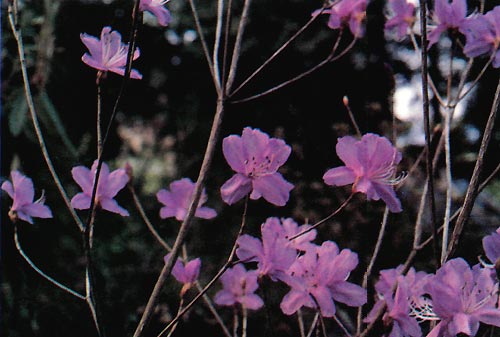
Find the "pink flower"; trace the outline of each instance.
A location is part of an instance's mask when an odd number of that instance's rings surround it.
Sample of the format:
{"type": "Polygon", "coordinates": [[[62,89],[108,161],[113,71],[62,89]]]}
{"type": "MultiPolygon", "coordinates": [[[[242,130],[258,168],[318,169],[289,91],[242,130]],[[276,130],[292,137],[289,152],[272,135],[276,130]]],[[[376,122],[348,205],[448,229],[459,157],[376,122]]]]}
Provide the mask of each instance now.
{"type": "MultiPolygon", "coordinates": [[[[112,31],[110,27],[103,27],[100,40],[85,33],[79,34],[82,41],[88,49],[90,53],[85,53],[82,57],[82,61],[89,66],[104,72],[110,71],[118,74],[124,76],[129,45],[121,43],[121,35],[116,31],[112,31]]],[[[142,75],[136,70],[132,68],[130,75],[131,78],[137,79],[141,79],[142,75]]],[[[133,56],[133,61],[139,57],[140,53],[139,49],[136,49],[133,56]]]]}
{"type": "Polygon", "coordinates": [[[285,229],[281,226],[280,221],[276,218],[269,218],[262,224],[261,229],[262,240],[246,234],[237,239],[238,246],[236,253],[240,260],[246,262],[258,262],[258,267],[257,272],[261,275],[268,275],[274,281],[279,279],[283,280],[288,277],[286,272],[295,260],[297,253],[291,242],[285,236],[285,229]]]}
{"type": "MultiPolygon", "coordinates": [[[[342,0],[329,9],[323,10],[322,14],[330,14],[328,25],[331,29],[337,29],[344,25],[347,25],[355,37],[362,37],[364,34],[364,30],[362,24],[366,16],[366,12],[367,0],[342,0]]],[[[321,8],[313,12],[313,16],[317,15],[321,12],[321,8]]]]}
{"type": "Polygon", "coordinates": [[[451,3],[447,0],[436,0],[432,17],[434,22],[436,25],[431,28],[428,36],[429,48],[438,41],[441,34],[449,29],[455,29],[462,32],[466,22],[467,6],[466,0],[452,0],[451,3]]]}
{"type": "Polygon", "coordinates": [[[355,138],[350,136],[339,138],[336,147],[337,154],[346,166],[339,167],[330,169],[324,174],[323,178],[326,184],[334,186],[340,186],[353,184],[352,191],[366,193],[368,200],[377,200],[381,199],[388,205],[390,212],[402,212],[401,204],[395,193],[393,186],[397,180],[393,178],[397,165],[402,159],[401,153],[393,146],[387,138],[370,133],[364,135],[360,141],[355,138]]]}
{"type": "Polygon", "coordinates": [[[20,219],[33,224],[32,217],[45,218],[53,218],[52,213],[48,206],[44,205],[44,199],[43,195],[38,201],[33,202],[34,196],[34,189],[32,180],[17,171],[12,171],[11,174],[12,184],[10,181],[6,181],[2,184],[1,188],[13,199],[13,203],[10,209],[9,214],[10,219],[14,222],[20,219]]]}
{"type": "Polygon", "coordinates": [[[298,257],[288,270],[290,277],[284,281],[292,288],[284,297],[280,305],[283,312],[287,315],[293,314],[303,306],[319,309],[323,317],[332,317],[336,312],[334,300],[352,306],[360,306],[367,302],[367,295],[366,290],[359,286],[346,281],[350,273],[358,264],[357,254],[345,249],[340,252],[336,244],[331,241],[326,241],[320,247],[311,245],[304,255],[298,257]]]}
{"type": "Polygon", "coordinates": [[[484,251],[489,260],[494,264],[500,259],[500,228],[498,228],[495,232],[489,235],[484,237],[482,241],[484,251]]]}
{"type": "Polygon", "coordinates": [[[392,17],[387,20],[385,24],[385,30],[396,30],[396,35],[398,39],[403,39],[407,35],[408,31],[413,25],[415,21],[415,6],[411,3],[407,2],[407,0],[390,0],[388,3],[389,7],[392,12],[392,17]]]}
{"type": "Polygon", "coordinates": [[[138,8],[142,11],[148,11],[157,18],[159,25],[163,26],[167,26],[171,20],[171,16],[169,11],[163,5],[170,1],[168,0],[141,0],[138,8]]]}
{"type": "MultiPolygon", "coordinates": [[[[172,269],[172,274],[177,281],[183,284],[181,292],[182,297],[185,293],[198,278],[201,266],[201,262],[200,258],[193,259],[185,264],[178,258],[174,265],[172,269]]],[[[167,262],[171,255],[169,252],[164,258],[165,263],[167,262]]]]}
{"type": "Polygon", "coordinates": [[[281,174],[277,172],[278,168],[284,164],[291,153],[291,149],[283,140],[271,138],[266,134],[257,129],[246,127],[243,131],[242,136],[231,135],[223,139],[223,153],[228,163],[236,173],[233,177],[228,180],[221,188],[221,195],[223,200],[228,204],[233,204],[241,199],[251,192],[250,198],[256,200],[262,197],[272,204],[279,206],[285,205],[289,198],[289,193],[293,189],[293,185],[286,181],[281,174]]]}
{"type": "MultiPolygon", "coordinates": [[[[162,189],[157,193],[157,199],[165,206],[160,209],[160,217],[163,219],[170,217],[175,217],[178,221],[183,221],[186,215],[191,202],[192,195],[196,185],[188,178],[184,178],[179,180],[175,181],[170,184],[170,191],[162,189]]],[[[214,209],[206,207],[200,207],[206,202],[207,197],[204,189],[203,191],[194,216],[205,219],[212,219],[217,215],[214,209]]]]}
{"type": "MultiPolygon", "coordinates": [[[[125,187],[129,180],[128,176],[125,169],[117,169],[110,173],[107,165],[103,163],[101,168],[96,196],[97,203],[102,209],[125,216],[129,215],[128,211],[119,206],[117,202],[113,199],[121,189],[125,187]]],[[[95,160],[90,170],[83,166],[74,167],[71,172],[74,179],[83,191],[72,197],[71,204],[73,208],[82,210],[90,208],[92,193],[94,184],[98,161],[95,160]]]]}
{"type": "Polygon", "coordinates": [[[214,300],[216,304],[226,306],[232,306],[238,303],[248,309],[256,310],[262,307],[264,303],[260,297],[254,293],[258,288],[257,275],[258,275],[256,271],[246,271],[243,265],[237,263],[233,268],[229,268],[221,277],[221,281],[223,285],[223,289],[216,293],[214,300]]]}

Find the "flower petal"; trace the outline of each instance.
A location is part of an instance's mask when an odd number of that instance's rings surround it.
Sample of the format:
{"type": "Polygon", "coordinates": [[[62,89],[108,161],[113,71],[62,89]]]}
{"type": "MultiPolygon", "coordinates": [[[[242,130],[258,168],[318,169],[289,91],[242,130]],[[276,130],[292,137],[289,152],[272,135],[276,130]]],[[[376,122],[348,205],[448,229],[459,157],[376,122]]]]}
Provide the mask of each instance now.
{"type": "Polygon", "coordinates": [[[342,186],[354,183],[356,176],[352,170],[346,166],[343,166],[330,169],[324,174],[323,179],[326,184],[332,186],[342,186]]]}
{"type": "Polygon", "coordinates": [[[220,190],[223,201],[228,204],[231,205],[242,199],[244,197],[251,192],[252,188],[252,181],[246,176],[238,173],[224,183],[220,190]]]}
{"type": "MultiPolygon", "coordinates": [[[[289,198],[290,191],[294,188],[294,185],[286,181],[280,173],[276,172],[276,173],[259,177],[253,180],[252,183],[253,190],[257,192],[256,195],[261,196],[266,200],[271,203],[278,206],[284,206],[287,202],[289,198]]],[[[259,198],[253,197],[254,193],[252,191],[251,199],[257,199],[259,198]]]]}

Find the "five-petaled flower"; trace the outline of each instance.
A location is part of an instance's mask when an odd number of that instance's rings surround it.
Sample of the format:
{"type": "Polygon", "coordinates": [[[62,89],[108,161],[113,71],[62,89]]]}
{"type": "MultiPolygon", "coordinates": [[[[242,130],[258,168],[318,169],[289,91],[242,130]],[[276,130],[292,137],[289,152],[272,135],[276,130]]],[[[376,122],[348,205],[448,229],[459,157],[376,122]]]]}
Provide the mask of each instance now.
{"type": "MultiPolygon", "coordinates": [[[[82,41],[88,49],[90,53],[85,53],[82,57],[82,61],[89,66],[104,72],[110,71],[118,74],[124,76],[126,65],[129,46],[121,42],[121,35],[116,31],[112,31],[110,27],[107,26],[102,29],[100,39],[85,33],[79,34],[82,41]]],[[[137,79],[141,79],[142,75],[136,70],[132,68],[130,75],[131,78],[137,79]]],[[[138,58],[140,54],[138,47],[134,52],[133,59],[134,60],[138,58]]]]}
{"type": "MultiPolygon", "coordinates": [[[[188,211],[193,193],[196,185],[188,178],[184,178],[173,182],[169,185],[170,191],[162,188],[157,194],[157,200],[165,206],[160,209],[160,217],[163,219],[170,217],[175,217],[178,221],[183,221],[188,211]]],[[[201,206],[208,200],[204,189],[201,195],[195,215],[197,217],[205,219],[211,219],[213,218],[218,214],[211,208],[201,206]]]]}
{"type": "Polygon", "coordinates": [[[13,203],[10,209],[9,214],[10,219],[14,222],[20,219],[33,224],[33,220],[32,217],[45,218],[52,218],[52,213],[48,206],[44,205],[44,199],[43,195],[38,201],[33,201],[34,197],[34,189],[32,180],[17,171],[12,171],[11,174],[12,184],[10,181],[6,181],[2,184],[1,188],[13,199],[13,203]]]}
{"type": "Polygon", "coordinates": [[[360,141],[351,136],[346,136],[338,139],[336,147],[337,154],[345,164],[345,166],[330,169],[324,174],[323,178],[326,184],[334,186],[340,186],[353,184],[352,188],[353,192],[361,192],[367,195],[368,200],[377,200],[382,199],[387,205],[391,212],[402,212],[401,204],[395,193],[393,186],[397,181],[394,177],[397,164],[401,161],[402,157],[401,153],[393,146],[387,138],[368,133],[364,135],[360,141]]]}
{"type": "Polygon", "coordinates": [[[328,14],[330,15],[328,23],[329,28],[334,29],[340,29],[344,24],[348,26],[354,36],[359,38],[363,36],[364,32],[362,23],[366,16],[366,12],[367,0],[341,0],[332,7],[328,9],[318,9],[311,14],[314,16],[320,14],[328,14]]]}
{"type": "Polygon", "coordinates": [[[163,26],[167,26],[170,22],[171,19],[171,15],[168,9],[163,6],[165,4],[170,0],[140,0],[139,9],[142,11],[148,11],[157,18],[159,25],[163,26]]]}
{"type": "Polygon", "coordinates": [[[289,194],[294,186],[285,180],[281,174],[277,172],[278,168],[284,164],[288,158],[291,152],[291,148],[283,140],[279,139],[271,138],[266,134],[257,129],[246,127],[243,131],[241,137],[236,135],[231,135],[223,139],[223,153],[228,163],[236,173],[233,177],[228,180],[221,188],[221,195],[223,200],[228,204],[233,204],[241,199],[251,192],[250,198],[255,200],[261,197],[273,204],[279,206],[285,205],[289,198],[289,194]]]}
{"type": "Polygon", "coordinates": [[[389,31],[395,30],[397,39],[403,39],[407,35],[408,31],[413,25],[415,21],[415,6],[411,3],[407,2],[407,0],[389,0],[388,5],[392,13],[391,17],[386,21],[385,25],[385,29],[389,31]]]}
{"type": "MultiPolygon", "coordinates": [[[[201,266],[201,258],[196,258],[184,264],[178,257],[174,264],[171,272],[175,279],[179,282],[183,284],[183,286],[180,293],[182,297],[191,286],[198,278],[201,266]]],[[[164,257],[165,264],[171,256],[171,252],[164,257]]]]}
{"type": "Polygon", "coordinates": [[[429,48],[438,41],[442,33],[449,29],[457,30],[463,32],[466,23],[467,5],[466,0],[452,0],[451,3],[447,0],[436,0],[435,3],[432,18],[435,25],[431,26],[428,38],[429,44],[429,48]]]}
{"type": "MultiPolygon", "coordinates": [[[[113,199],[121,189],[125,187],[129,180],[126,170],[122,168],[110,172],[107,164],[102,163],[96,195],[96,202],[102,209],[125,216],[129,215],[128,211],[118,205],[118,203],[113,199]]],[[[81,166],[74,167],[71,172],[74,179],[83,191],[72,197],[71,204],[73,208],[82,210],[90,208],[91,201],[98,161],[95,160],[90,170],[87,167],[81,166]]]]}
{"type": "Polygon", "coordinates": [[[232,306],[240,303],[244,308],[248,309],[257,310],[263,306],[263,300],[258,295],[254,293],[258,288],[258,273],[255,271],[247,271],[243,265],[237,263],[233,268],[229,268],[220,278],[221,282],[223,285],[223,289],[216,293],[214,300],[216,304],[224,306],[232,306]]]}

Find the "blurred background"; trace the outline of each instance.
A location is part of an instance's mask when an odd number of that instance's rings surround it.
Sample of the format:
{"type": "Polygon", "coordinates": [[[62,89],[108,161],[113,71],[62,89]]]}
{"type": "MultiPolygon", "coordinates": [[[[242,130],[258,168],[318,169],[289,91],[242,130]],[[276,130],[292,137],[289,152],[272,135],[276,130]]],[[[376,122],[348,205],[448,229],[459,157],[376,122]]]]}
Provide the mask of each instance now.
{"type": "MultiPolygon", "coordinates": [[[[350,187],[330,188],[321,181],[325,170],[342,164],[335,152],[336,138],[355,133],[341,99],[346,95],[362,133],[372,132],[391,137],[395,115],[396,146],[405,154],[398,170],[407,172],[423,149],[419,58],[408,40],[396,41],[383,32],[385,1],[372,1],[367,7],[366,34],[346,56],[278,92],[243,104],[228,104],[221,135],[240,134],[244,126],[256,127],[273,136],[283,138],[294,150],[280,172],[295,185],[286,207],[276,207],[260,200],[249,203],[246,232],[257,236],[261,223],[271,216],[294,218],[299,223],[314,223],[334,211],[350,194],[350,187]]],[[[147,13],[137,35],[141,56],[133,65],[145,78],[129,81],[105,150],[105,161],[113,170],[129,163],[133,169],[135,187],[152,223],[167,242],[173,242],[180,223],[173,219],[160,220],[156,192],[183,176],[196,180],[214,114],[216,96],[187,1],[171,0],[166,6],[174,19],[167,28],[156,26],[156,19],[147,13]]],[[[131,26],[132,1],[21,0],[20,19],[33,95],[49,151],[70,197],[80,191],[70,174],[71,168],[78,165],[90,166],[96,157],[96,71],[80,61],[86,50],[78,34],[99,36],[103,26],[112,26],[127,42],[131,26]]],[[[84,259],[80,234],[56,189],[42,156],[27,109],[15,42],[7,20],[7,0],[2,2],[1,137],[1,180],[9,179],[10,170],[18,169],[34,180],[36,198],[44,192],[55,218],[36,220],[34,225],[19,223],[19,237],[25,251],[41,269],[63,283],[84,294],[84,259]]],[[[127,218],[101,211],[96,219],[94,253],[97,269],[97,286],[108,336],[132,335],[163,264],[164,249],[157,243],[141,219],[126,188],[116,198],[131,214],[127,218]]],[[[1,215],[2,278],[1,283],[2,336],[95,336],[95,330],[85,303],[54,287],[30,268],[15,249],[12,225],[7,216],[11,200],[2,192],[1,215]]],[[[253,0],[236,78],[237,86],[309,19],[311,13],[322,5],[321,1],[278,0],[272,1],[253,0]]],[[[201,283],[207,282],[225,262],[241,221],[243,201],[229,207],[220,200],[219,188],[232,174],[219,146],[207,182],[208,206],[219,212],[215,220],[196,220],[187,239],[188,255],[202,258],[201,283]]],[[[459,207],[468,184],[498,78],[498,71],[489,69],[467,99],[458,107],[452,128],[453,211],[459,207]]],[[[263,72],[234,97],[239,99],[264,91],[316,65],[328,55],[339,33],[326,27],[326,16],[320,18],[263,72]]],[[[361,262],[350,278],[360,284],[373,249],[384,210],[383,202],[368,202],[358,194],[345,210],[320,228],[317,242],[331,240],[358,253],[361,262]]],[[[390,216],[387,234],[371,280],[375,281],[379,270],[403,263],[410,249],[418,204],[425,179],[425,163],[421,163],[398,191],[405,212],[390,216]]],[[[482,253],[481,238],[500,226],[500,181],[494,180],[478,199],[457,254],[474,264],[482,253]]],[[[278,307],[287,287],[264,281],[258,293],[266,297],[267,308],[250,315],[249,336],[299,336],[295,317],[286,317],[278,307]]],[[[176,314],[180,287],[175,280],[168,280],[145,336],[155,336],[176,314]]],[[[223,335],[202,301],[193,308],[176,330],[177,336],[223,335]]],[[[431,50],[430,71],[440,90],[445,93],[449,40],[431,50]]],[[[104,121],[109,117],[123,78],[108,73],[103,86],[104,121]]],[[[197,2],[207,41],[212,46],[217,2],[197,2]]],[[[440,158],[436,172],[436,194],[438,219],[442,219],[445,200],[444,158],[440,158]]],[[[500,134],[496,132],[489,148],[483,177],[497,166],[500,134]]],[[[432,250],[426,248],[417,256],[416,269],[432,271],[432,250]]],[[[232,45],[243,0],[233,0],[232,45]]],[[[457,51],[453,79],[457,82],[466,62],[457,51]]],[[[230,326],[233,310],[219,307],[220,314],[230,326]]],[[[338,305],[343,318],[355,317],[353,309],[338,305]]],[[[481,59],[472,70],[473,77],[480,71],[486,60],[481,59]]],[[[353,38],[346,32],[340,44],[344,49],[353,38]]],[[[426,213],[424,239],[430,234],[429,217],[426,213]]],[[[433,113],[434,126],[443,122],[440,113],[433,113]]],[[[368,299],[373,303],[373,288],[370,282],[368,299]]],[[[219,283],[208,293],[212,297],[220,287],[219,283]]],[[[306,322],[313,315],[306,309],[306,322]]],[[[433,100],[433,111],[438,111],[438,104],[433,100]]],[[[78,212],[84,220],[87,212],[78,212]]],[[[335,333],[334,322],[328,324],[335,333]]]]}

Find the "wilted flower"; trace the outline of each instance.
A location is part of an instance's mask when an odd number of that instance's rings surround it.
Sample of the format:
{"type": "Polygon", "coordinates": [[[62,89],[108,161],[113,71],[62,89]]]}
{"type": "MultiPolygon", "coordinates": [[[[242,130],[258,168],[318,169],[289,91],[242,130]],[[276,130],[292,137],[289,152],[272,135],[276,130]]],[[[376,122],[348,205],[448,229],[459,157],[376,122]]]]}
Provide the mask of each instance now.
{"type": "Polygon", "coordinates": [[[393,146],[387,138],[370,133],[364,135],[360,141],[355,138],[350,136],[339,138],[336,147],[337,154],[346,166],[339,167],[330,169],[324,174],[323,178],[326,184],[334,186],[340,186],[353,184],[352,188],[353,192],[361,192],[366,194],[368,200],[377,200],[382,199],[387,205],[391,212],[402,212],[401,204],[395,193],[393,186],[398,180],[394,178],[397,164],[401,161],[402,157],[400,152],[393,146]]]}
{"type": "Polygon", "coordinates": [[[328,25],[331,29],[336,29],[341,28],[342,25],[347,25],[355,37],[363,37],[364,31],[362,24],[366,16],[366,12],[367,0],[342,0],[331,8],[323,10],[319,9],[313,12],[312,16],[320,14],[330,14],[328,25]]]}
{"type": "Polygon", "coordinates": [[[388,4],[390,9],[392,13],[391,18],[388,19],[385,24],[385,30],[395,30],[397,38],[400,39],[404,38],[413,25],[415,21],[415,6],[411,3],[407,2],[407,0],[389,0],[388,4]]]}
{"type": "Polygon", "coordinates": [[[17,171],[12,171],[11,174],[12,184],[9,180],[4,182],[1,187],[13,200],[13,204],[10,208],[9,215],[10,219],[14,222],[20,219],[33,224],[33,221],[32,217],[45,218],[53,218],[52,213],[48,206],[44,205],[44,199],[43,195],[38,201],[33,201],[34,197],[34,189],[32,180],[17,171]]]}
{"type": "Polygon", "coordinates": [[[366,290],[359,286],[346,281],[350,273],[357,265],[358,261],[357,255],[346,248],[340,252],[336,244],[330,241],[326,241],[320,247],[311,245],[304,255],[298,257],[288,270],[290,277],[284,281],[292,288],[285,296],[280,305],[283,312],[288,315],[293,314],[303,306],[319,309],[323,317],[332,317],[335,313],[335,307],[334,300],[352,306],[360,306],[367,302],[367,295],[366,290]]]}
{"type": "MultiPolygon", "coordinates": [[[[129,215],[128,211],[118,205],[114,198],[120,190],[124,188],[129,180],[126,170],[122,168],[115,170],[110,173],[109,168],[106,163],[102,163],[96,195],[96,202],[102,209],[125,216],[129,215]]],[[[74,167],[71,172],[74,179],[83,191],[72,197],[71,204],[73,208],[82,210],[90,208],[91,201],[98,161],[95,160],[90,170],[87,167],[81,166],[74,167]]]]}
{"type": "Polygon", "coordinates": [[[139,9],[142,11],[148,11],[157,18],[159,25],[163,26],[167,26],[171,20],[171,16],[169,11],[163,6],[170,1],[168,0],[140,0],[139,9]]]}
{"type": "MultiPolygon", "coordinates": [[[[187,214],[191,201],[192,196],[196,185],[188,178],[184,178],[173,182],[169,185],[170,191],[162,188],[157,194],[157,199],[165,206],[160,209],[160,217],[163,219],[170,217],[175,217],[178,221],[183,221],[187,214]]],[[[195,215],[197,217],[205,219],[212,219],[217,215],[214,209],[201,206],[208,200],[204,189],[201,195],[195,215]]]]}
{"type": "Polygon", "coordinates": [[[277,172],[278,168],[284,164],[288,158],[291,152],[291,148],[281,139],[269,138],[269,136],[257,129],[246,127],[243,131],[242,136],[231,135],[223,139],[223,153],[228,163],[236,173],[233,177],[228,180],[221,188],[221,195],[223,200],[228,204],[233,204],[241,199],[251,192],[250,197],[253,201],[262,197],[272,204],[279,206],[285,205],[289,198],[289,192],[293,189],[293,185],[286,181],[281,174],[277,172]]]}
{"type": "MultiPolygon", "coordinates": [[[[82,41],[88,49],[90,53],[85,53],[82,57],[82,61],[91,67],[104,72],[110,71],[118,74],[124,76],[127,59],[127,55],[129,46],[121,42],[121,35],[116,31],[112,31],[110,27],[106,26],[102,30],[100,39],[85,33],[79,34],[82,41]]],[[[131,78],[137,79],[141,79],[142,75],[136,70],[132,68],[130,75],[131,78]]],[[[133,56],[133,60],[138,59],[140,52],[137,47],[133,56]]]]}
{"type": "Polygon", "coordinates": [[[233,268],[229,268],[221,277],[221,281],[223,285],[223,289],[216,293],[214,301],[217,304],[225,306],[232,306],[239,303],[247,309],[257,310],[262,307],[264,303],[258,295],[254,293],[258,288],[258,273],[255,271],[247,271],[243,265],[237,263],[233,268]]]}

